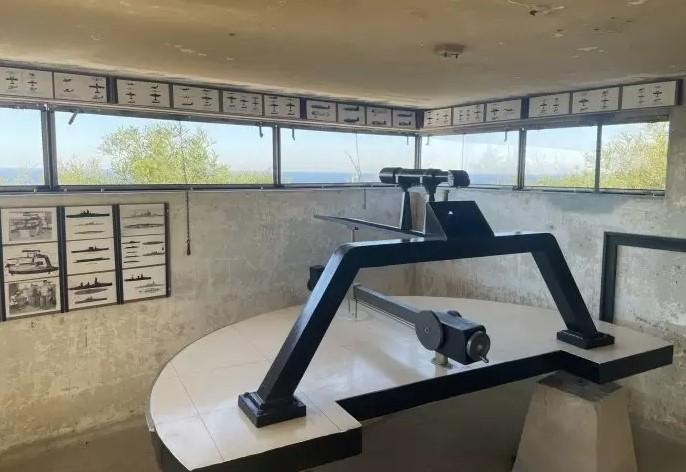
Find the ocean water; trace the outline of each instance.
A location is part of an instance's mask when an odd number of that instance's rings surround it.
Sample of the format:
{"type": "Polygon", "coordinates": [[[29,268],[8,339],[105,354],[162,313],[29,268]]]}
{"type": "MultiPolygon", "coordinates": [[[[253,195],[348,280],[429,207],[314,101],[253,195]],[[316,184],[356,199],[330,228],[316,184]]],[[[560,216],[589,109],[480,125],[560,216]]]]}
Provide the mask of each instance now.
{"type": "MultiPolygon", "coordinates": [[[[282,174],[282,182],[286,184],[319,184],[332,183],[336,184],[361,182],[366,183],[379,183],[378,173],[363,173],[358,180],[352,172],[285,171],[282,174]]],[[[44,174],[41,168],[0,168],[0,185],[42,185],[44,181],[44,174]]],[[[473,184],[512,185],[516,184],[516,176],[508,174],[484,174],[471,174],[470,178],[473,184]]],[[[555,175],[527,175],[527,181],[534,183],[542,177],[555,177],[555,175]]]]}

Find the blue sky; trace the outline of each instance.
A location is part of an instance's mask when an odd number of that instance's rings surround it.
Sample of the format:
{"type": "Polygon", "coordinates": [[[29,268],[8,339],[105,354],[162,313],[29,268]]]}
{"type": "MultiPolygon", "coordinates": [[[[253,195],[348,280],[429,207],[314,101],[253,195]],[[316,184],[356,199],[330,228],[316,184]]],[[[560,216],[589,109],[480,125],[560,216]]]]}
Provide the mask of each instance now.
{"type": "MultiPolygon", "coordinates": [[[[384,166],[413,166],[413,141],[401,136],[388,136],[296,130],[293,141],[290,128],[282,131],[282,159],[283,171],[352,171],[351,159],[359,160],[363,173],[374,173],[384,166]]],[[[477,135],[434,137],[423,148],[425,166],[457,168],[464,162],[467,169],[472,165],[477,165],[478,171],[485,173],[503,173],[516,168],[517,132],[499,132],[477,135]],[[483,157],[487,154],[500,156],[493,163],[483,157]]],[[[584,165],[583,153],[595,151],[595,127],[581,128],[563,128],[529,132],[527,170],[532,173],[564,173],[572,171],[584,165]]],[[[222,161],[228,164],[235,170],[271,170],[272,156],[271,128],[263,128],[264,137],[260,139],[257,127],[185,122],[190,127],[200,126],[208,132],[222,161]]],[[[98,147],[103,137],[122,126],[133,125],[143,126],[158,120],[151,119],[81,114],[77,116],[73,124],[67,124],[72,113],[58,112],[56,116],[57,145],[58,159],[86,159],[99,156],[98,147]]],[[[40,123],[40,113],[36,110],[0,109],[0,167],[42,167],[42,149],[40,123]]],[[[604,139],[608,139],[627,128],[641,125],[623,125],[604,128],[604,139]]]]}

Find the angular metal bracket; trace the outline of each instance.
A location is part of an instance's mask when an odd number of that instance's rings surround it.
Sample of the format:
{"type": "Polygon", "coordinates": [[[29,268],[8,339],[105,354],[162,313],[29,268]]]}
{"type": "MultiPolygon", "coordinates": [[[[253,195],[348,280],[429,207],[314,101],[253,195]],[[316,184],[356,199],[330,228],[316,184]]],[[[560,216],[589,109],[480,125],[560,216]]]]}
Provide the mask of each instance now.
{"type": "MultiPolygon", "coordinates": [[[[445,238],[420,238],[357,242],[339,246],[330,258],[319,280],[261,384],[256,392],[241,394],[238,405],[257,427],[263,426],[306,414],[303,408],[294,408],[294,393],[340,305],[359,270],[363,268],[382,267],[423,262],[442,261],[502,255],[531,253],[538,267],[567,328],[563,333],[571,333],[573,338],[585,340],[588,347],[611,344],[614,338],[598,332],[555,237],[548,233],[506,233],[490,235],[482,231],[451,231],[452,224],[442,225],[445,238]]],[[[435,214],[438,223],[443,223],[450,214],[447,206],[435,214]]],[[[568,334],[559,334],[559,339],[578,345],[568,334]]],[[[465,202],[441,202],[441,205],[460,204],[465,202]]],[[[430,206],[437,204],[429,203],[426,210],[433,212],[430,206]]]]}

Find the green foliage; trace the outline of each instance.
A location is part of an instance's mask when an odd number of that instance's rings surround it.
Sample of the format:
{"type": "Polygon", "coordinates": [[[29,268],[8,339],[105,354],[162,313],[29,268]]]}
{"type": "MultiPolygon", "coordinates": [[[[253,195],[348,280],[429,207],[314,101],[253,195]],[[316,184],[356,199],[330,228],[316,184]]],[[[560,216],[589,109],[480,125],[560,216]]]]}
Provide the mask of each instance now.
{"type": "MultiPolygon", "coordinates": [[[[666,174],[669,122],[658,122],[631,126],[627,129],[604,143],[601,152],[600,187],[605,188],[632,189],[664,189],[666,174]]],[[[593,187],[595,176],[593,170],[585,170],[561,177],[544,177],[539,179],[537,185],[555,187],[593,187]]],[[[588,153],[584,155],[588,168],[592,169],[595,165],[595,154],[588,153]]]]}
{"type": "Polygon", "coordinates": [[[93,185],[102,184],[252,184],[271,182],[271,175],[267,172],[232,172],[229,166],[220,162],[218,153],[213,149],[214,143],[203,129],[199,127],[192,130],[181,122],[177,123],[156,123],[141,128],[133,126],[122,127],[111,134],[104,137],[99,147],[100,156],[86,161],[74,159],[59,164],[59,179],[61,183],[93,185]],[[109,163],[110,170],[104,170],[103,161],[109,163]]]}

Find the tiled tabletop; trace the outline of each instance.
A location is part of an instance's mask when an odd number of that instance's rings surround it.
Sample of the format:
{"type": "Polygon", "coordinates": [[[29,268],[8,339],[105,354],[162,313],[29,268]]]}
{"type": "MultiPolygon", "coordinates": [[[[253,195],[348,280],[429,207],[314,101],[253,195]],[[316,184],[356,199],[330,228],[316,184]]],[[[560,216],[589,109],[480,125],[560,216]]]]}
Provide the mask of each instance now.
{"type": "MultiPolygon", "coordinates": [[[[359,423],[335,402],[344,398],[450,374],[466,369],[480,369],[486,364],[478,362],[465,367],[455,363],[451,369],[440,368],[430,362],[434,354],[420,345],[412,328],[361,306],[356,320],[348,313],[345,302],[335,317],[300,385],[296,396],[307,405],[307,416],[258,429],[237,409],[237,397],[240,393],[256,390],[300,311],[299,305],[255,317],[218,330],[187,346],[166,365],[155,382],[150,397],[148,414],[159,437],[171,453],[189,470],[229,461],[296,443],[361,427],[359,423]]],[[[402,301],[422,309],[458,310],[464,316],[485,326],[492,341],[491,364],[563,350],[600,364],[666,346],[665,341],[615,325],[597,322],[599,330],[615,335],[616,344],[592,350],[583,350],[556,340],[555,333],[563,328],[562,319],[556,311],[532,307],[471,299],[428,297],[396,297],[402,301]]]]}

